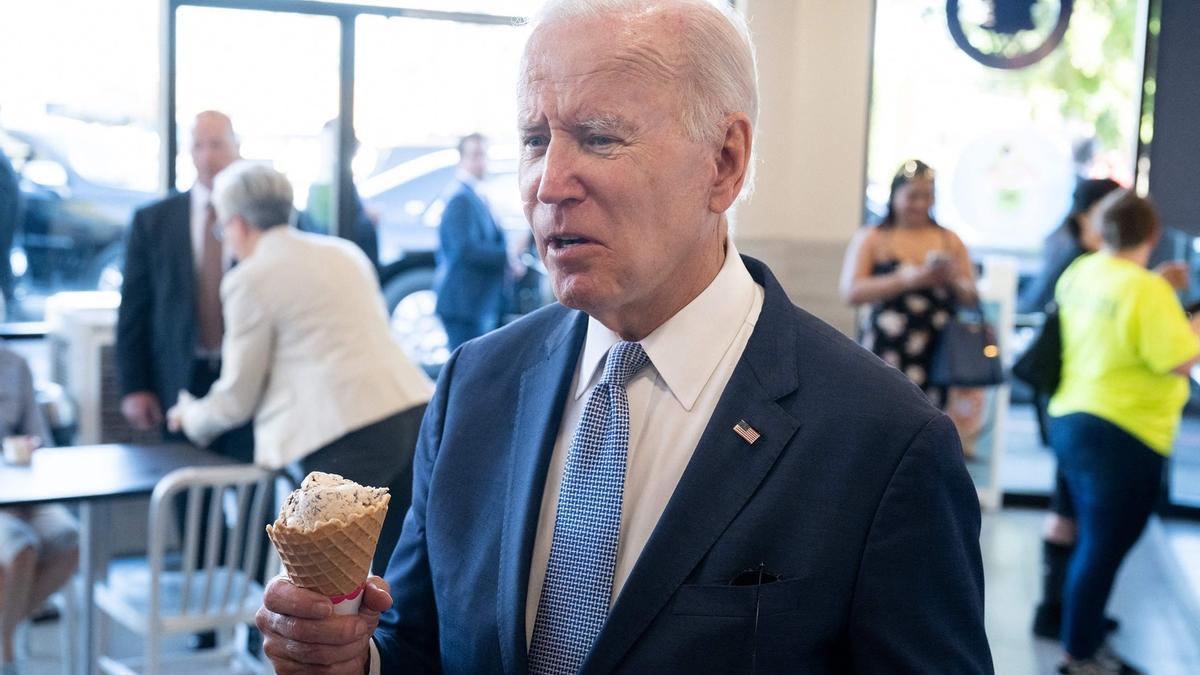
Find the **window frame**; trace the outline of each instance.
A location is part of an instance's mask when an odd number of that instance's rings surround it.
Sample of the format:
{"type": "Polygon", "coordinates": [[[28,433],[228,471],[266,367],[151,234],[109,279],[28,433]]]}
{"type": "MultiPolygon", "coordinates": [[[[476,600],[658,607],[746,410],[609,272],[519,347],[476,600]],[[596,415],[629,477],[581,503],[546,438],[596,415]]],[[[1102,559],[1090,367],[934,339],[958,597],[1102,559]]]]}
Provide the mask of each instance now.
{"type": "Polygon", "coordinates": [[[446,21],[461,23],[514,26],[523,21],[525,17],[383,6],[368,4],[349,4],[308,0],[164,0],[161,31],[163,44],[161,61],[160,126],[163,140],[160,185],[164,193],[173,190],[176,182],[176,158],[179,153],[177,110],[177,79],[178,9],[185,7],[196,7],[332,17],[338,20],[340,28],[338,75],[338,139],[336,171],[338,185],[334,195],[335,210],[338,215],[334,233],[348,239],[353,231],[356,214],[353,200],[349,199],[353,183],[351,164],[353,158],[355,73],[356,19],[364,15],[446,21]]]}

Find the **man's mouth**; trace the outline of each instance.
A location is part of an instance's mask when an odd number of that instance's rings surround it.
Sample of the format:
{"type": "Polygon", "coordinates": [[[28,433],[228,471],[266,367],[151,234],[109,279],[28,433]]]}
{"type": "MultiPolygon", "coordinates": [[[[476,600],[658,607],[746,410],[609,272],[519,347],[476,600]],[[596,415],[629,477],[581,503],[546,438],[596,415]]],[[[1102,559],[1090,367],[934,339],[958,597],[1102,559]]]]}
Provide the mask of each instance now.
{"type": "Polygon", "coordinates": [[[582,244],[593,243],[589,239],[581,237],[569,236],[558,236],[550,238],[549,242],[552,249],[562,250],[582,244]]]}

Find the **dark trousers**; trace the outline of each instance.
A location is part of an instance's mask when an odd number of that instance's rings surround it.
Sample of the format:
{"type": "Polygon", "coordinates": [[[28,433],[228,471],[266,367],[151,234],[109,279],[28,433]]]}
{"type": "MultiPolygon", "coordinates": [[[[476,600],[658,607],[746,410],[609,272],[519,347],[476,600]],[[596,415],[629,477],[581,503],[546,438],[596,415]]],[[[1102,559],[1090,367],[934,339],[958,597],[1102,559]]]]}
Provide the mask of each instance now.
{"type": "Polygon", "coordinates": [[[447,334],[449,349],[452,351],[467,341],[481,336],[498,327],[498,319],[491,317],[481,319],[475,318],[445,317],[439,317],[447,334]]]}
{"type": "Polygon", "coordinates": [[[1078,413],[1052,419],[1051,440],[1058,456],[1059,468],[1065,478],[1078,527],[1078,539],[1068,567],[1063,596],[1062,642],[1065,649],[1074,658],[1090,658],[1104,640],[1104,611],[1119,567],[1141,534],[1151,514],[1159,492],[1164,458],[1136,438],[1114,424],[1093,415],[1078,413]]]}
{"type": "Polygon", "coordinates": [[[376,487],[388,487],[391,497],[372,565],[374,573],[382,576],[400,535],[404,519],[411,504],[413,472],[413,457],[426,404],[421,404],[348,433],[313,452],[299,461],[299,481],[312,470],[337,474],[361,484],[376,487]]]}

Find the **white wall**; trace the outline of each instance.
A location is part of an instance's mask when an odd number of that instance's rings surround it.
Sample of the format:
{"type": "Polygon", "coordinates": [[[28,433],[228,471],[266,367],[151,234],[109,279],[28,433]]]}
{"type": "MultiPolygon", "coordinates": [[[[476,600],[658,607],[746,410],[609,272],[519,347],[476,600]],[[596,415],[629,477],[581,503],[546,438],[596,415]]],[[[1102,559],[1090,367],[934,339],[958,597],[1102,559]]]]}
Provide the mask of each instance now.
{"type": "Polygon", "coordinates": [[[873,0],[739,0],[738,6],[748,19],[757,49],[760,83],[760,116],[756,141],[759,164],[755,194],[736,213],[736,241],[742,252],[764,259],[779,277],[794,302],[849,333],[853,325],[853,313],[837,296],[837,280],[845,247],[862,218],[874,4],[873,0]]]}

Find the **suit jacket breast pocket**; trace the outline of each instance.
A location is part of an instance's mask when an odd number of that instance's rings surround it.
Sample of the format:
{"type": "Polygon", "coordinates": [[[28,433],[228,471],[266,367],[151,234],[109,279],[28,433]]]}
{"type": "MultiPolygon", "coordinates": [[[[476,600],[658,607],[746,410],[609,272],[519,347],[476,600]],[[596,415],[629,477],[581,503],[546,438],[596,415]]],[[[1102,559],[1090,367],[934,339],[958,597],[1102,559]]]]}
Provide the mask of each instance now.
{"type": "Polygon", "coordinates": [[[718,584],[682,585],[677,592],[671,608],[672,614],[688,616],[731,617],[762,617],[797,611],[805,608],[804,599],[810,591],[810,582],[805,579],[786,579],[760,585],[742,586],[718,584]]]}

